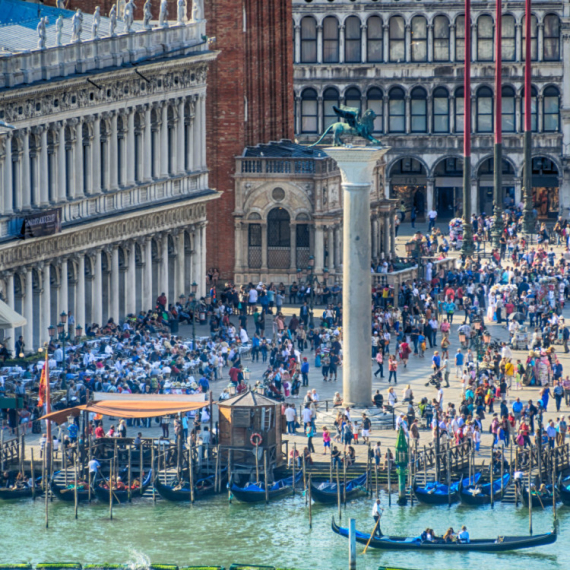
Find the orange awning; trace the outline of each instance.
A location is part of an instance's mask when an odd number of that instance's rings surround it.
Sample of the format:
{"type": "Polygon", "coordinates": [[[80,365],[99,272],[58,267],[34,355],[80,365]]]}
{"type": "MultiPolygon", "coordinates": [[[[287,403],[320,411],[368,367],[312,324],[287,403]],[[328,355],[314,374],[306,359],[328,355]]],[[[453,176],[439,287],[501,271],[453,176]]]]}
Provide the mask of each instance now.
{"type": "Polygon", "coordinates": [[[66,422],[69,416],[78,416],[81,411],[86,411],[107,416],[123,418],[144,418],[168,415],[192,411],[206,407],[210,405],[210,401],[198,402],[193,401],[183,402],[157,401],[127,401],[105,400],[103,401],[91,402],[86,405],[82,405],[50,413],[40,418],[40,420],[49,419],[58,424],[66,422]]]}

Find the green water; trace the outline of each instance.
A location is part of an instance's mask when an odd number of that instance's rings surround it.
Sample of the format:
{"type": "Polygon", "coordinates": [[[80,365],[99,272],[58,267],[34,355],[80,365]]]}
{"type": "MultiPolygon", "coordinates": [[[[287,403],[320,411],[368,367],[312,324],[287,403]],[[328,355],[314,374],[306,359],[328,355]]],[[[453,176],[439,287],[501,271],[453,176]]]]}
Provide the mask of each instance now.
{"type": "MultiPolygon", "coordinates": [[[[229,566],[232,562],[266,564],[305,570],[345,570],[348,565],[348,540],[331,533],[330,523],[333,513],[338,519],[337,508],[313,505],[313,529],[309,531],[307,510],[303,498],[297,495],[269,505],[228,504],[227,497],[220,496],[190,505],[142,500],[132,504],[114,507],[114,519],[109,521],[108,506],[102,504],[80,505],[79,520],[74,520],[74,506],[54,500],[50,505],[50,529],[45,529],[44,501],[0,502],[0,562],[72,562],[91,563],[131,561],[144,554],[154,563],[173,563],[181,565],[215,564],[229,566]]],[[[478,568],[488,570],[549,570],[570,568],[570,550],[565,543],[570,531],[570,508],[562,507],[558,511],[561,535],[556,544],[536,549],[497,554],[421,553],[384,553],[372,550],[362,555],[363,546],[358,546],[358,570],[376,570],[380,564],[427,570],[454,570],[478,568]]],[[[385,534],[418,535],[429,524],[439,535],[449,526],[467,525],[473,537],[488,537],[528,533],[528,509],[506,505],[473,509],[461,506],[445,507],[389,507],[384,495],[381,501],[386,508],[382,527],[385,534]]],[[[356,518],[358,530],[369,531],[372,527],[370,513],[372,501],[360,498],[343,509],[342,526],[346,526],[349,517],[356,518]]],[[[552,508],[533,512],[534,533],[542,533],[551,530],[552,508]]]]}

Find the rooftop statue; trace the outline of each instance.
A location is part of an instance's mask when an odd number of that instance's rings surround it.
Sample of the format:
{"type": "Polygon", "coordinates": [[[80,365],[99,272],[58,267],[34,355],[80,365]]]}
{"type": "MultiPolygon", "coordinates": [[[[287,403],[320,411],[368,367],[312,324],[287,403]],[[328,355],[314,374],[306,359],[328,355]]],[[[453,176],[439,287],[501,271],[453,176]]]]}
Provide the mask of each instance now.
{"type": "Polygon", "coordinates": [[[382,146],[381,142],[372,136],[373,128],[373,124],[377,114],[371,109],[367,109],[362,117],[360,115],[360,109],[348,107],[341,105],[339,107],[333,106],[333,109],[339,119],[345,119],[347,122],[336,122],[329,126],[318,140],[310,146],[314,146],[320,143],[331,131],[334,135],[333,146],[345,146],[341,139],[342,136],[359,136],[379,146],[382,146]]]}

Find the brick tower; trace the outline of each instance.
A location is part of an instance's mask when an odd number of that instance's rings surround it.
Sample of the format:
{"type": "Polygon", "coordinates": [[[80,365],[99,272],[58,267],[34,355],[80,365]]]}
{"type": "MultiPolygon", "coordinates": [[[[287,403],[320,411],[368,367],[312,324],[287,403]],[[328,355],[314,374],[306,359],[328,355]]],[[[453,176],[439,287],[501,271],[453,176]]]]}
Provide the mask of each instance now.
{"type": "Polygon", "coordinates": [[[292,0],[205,0],[205,11],[208,36],[217,38],[213,49],[220,50],[219,58],[209,67],[207,106],[207,163],[210,171],[209,186],[224,193],[213,207],[208,207],[207,248],[207,268],[218,267],[222,279],[232,278],[234,266],[234,186],[235,156],[240,155],[246,146],[294,137],[293,48],[292,0]]]}

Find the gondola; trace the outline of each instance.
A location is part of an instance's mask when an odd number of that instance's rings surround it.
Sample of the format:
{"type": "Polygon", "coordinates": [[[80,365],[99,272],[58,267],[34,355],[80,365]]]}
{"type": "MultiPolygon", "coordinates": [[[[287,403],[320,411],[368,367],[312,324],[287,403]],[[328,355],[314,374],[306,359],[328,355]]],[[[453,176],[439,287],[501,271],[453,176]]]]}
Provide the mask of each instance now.
{"type": "Polygon", "coordinates": [[[414,480],[413,490],[415,495],[419,502],[431,505],[442,505],[459,502],[459,488],[461,483],[463,486],[476,485],[481,477],[480,472],[471,477],[453,483],[449,489],[447,485],[435,482],[429,483],[423,487],[416,485],[414,480]]]}
{"type": "MultiPolygon", "coordinates": [[[[94,493],[98,500],[105,502],[109,502],[109,489],[104,487],[106,481],[101,481],[99,484],[93,487],[94,493]]],[[[140,488],[131,489],[131,498],[140,497],[152,483],[152,470],[151,468],[142,483],[142,493],[140,488]]],[[[128,502],[128,489],[117,490],[117,489],[112,492],[112,499],[114,504],[122,504],[128,502]]]]}
{"type": "Polygon", "coordinates": [[[558,490],[559,497],[563,504],[570,507],[570,478],[566,478],[560,482],[557,488],[558,490]]]}
{"type": "MultiPolygon", "coordinates": [[[[188,481],[183,481],[181,487],[163,484],[157,476],[154,482],[155,489],[162,498],[174,502],[190,501],[190,486],[188,481]]],[[[198,480],[194,483],[194,500],[215,494],[215,474],[198,480]]],[[[227,474],[226,467],[221,473],[221,484],[224,485],[227,474]]]]}
{"type": "MultiPolygon", "coordinates": [[[[62,488],[54,481],[59,472],[55,472],[50,482],[50,488],[53,494],[59,499],[66,502],[75,502],[75,489],[71,487],[74,482],[74,478],[69,478],[70,488],[62,488]]],[[[89,491],[87,487],[79,489],[77,492],[78,502],[84,502],[89,500],[89,491]]]]}
{"type": "MultiPolygon", "coordinates": [[[[311,496],[314,501],[325,504],[336,504],[338,500],[338,492],[336,482],[332,481],[326,481],[319,484],[311,483],[311,496]]],[[[340,484],[341,499],[351,500],[359,495],[364,491],[363,487],[366,483],[367,477],[367,473],[346,483],[346,489],[345,494],[343,490],[344,485],[340,484]]]]}
{"type": "MultiPolygon", "coordinates": [[[[467,505],[476,506],[487,505],[491,503],[491,483],[481,485],[473,485],[467,486],[461,485],[459,491],[461,503],[467,505]]],[[[495,480],[493,483],[493,501],[501,501],[510,481],[510,474],[506,473],[502,479],[495,480]],[[501,492],[501,485],[503,489],[501,492]]]]}
{"type": "MultiPolygon", "coordinates": [[[[33,489],[27,485],[13,489],[7,488],[0,488],[0,500],[10,500],[30,498],[33,496],[33,489]]],[[[36,485],[35,492],[36,496],[43,494],[43,489],[41,486],[41,477],[37,477],[35,484],[36,485]]]]}
{"type": "MultiPolygon", "coordinates": [[[[249,503],[265,501],[265,485],[262,481],[261,483],[253,483],[249,484],[244,487],[240,487],[232,483],[231,490],[232,494],[237,500],[249,503]]],[[[289,477],[275,482],[268,490],[268,500],[276,500],[291,494],[293,490],[293,477],[289,477]]],[[[295,477],[296,484],[299,483],[302,477],[302,470],[295,477]]]]}
{"type": "MultiPolygon", "coordinates": [[[[532,507],[541,509],[543,508],[547,508],[552,506],[553,498],[552,494],[553,492],[553,485],[546,485],[547,494],[537,494],[536,490],[533,491],[531,495],[532,499],[532,507]]],[[[529,503],[529,495],[527,487],[523,487],[521,492],[522,494],[522,505],[528,507],[529,503]]],[[[556,501],[558,502],[560,499],[557,492],[556,495],[556,501]]]]}
{"type": "MultiPolygon", "coordinates": [[[[356,541],[362,544],[367,544],[370,540],[369,547],[380,549],[395,550],[423,550],[430,551],[437,550],[467,552],[498,552],[509,551],[548,545],[557,541],[556,529],[549,533],[531,536],[501,536],[489,539],[474,539],[467,543],[436,541],[432,542],[422,541],[419,536],[415,537],[378,536],[371,539],[369,534],[356,531],[356,541]]],[[[347,528],[338,527],[333,517],[332,524],[332,530],[341,536],[348,537],[349,533],[347,528]]]]}

